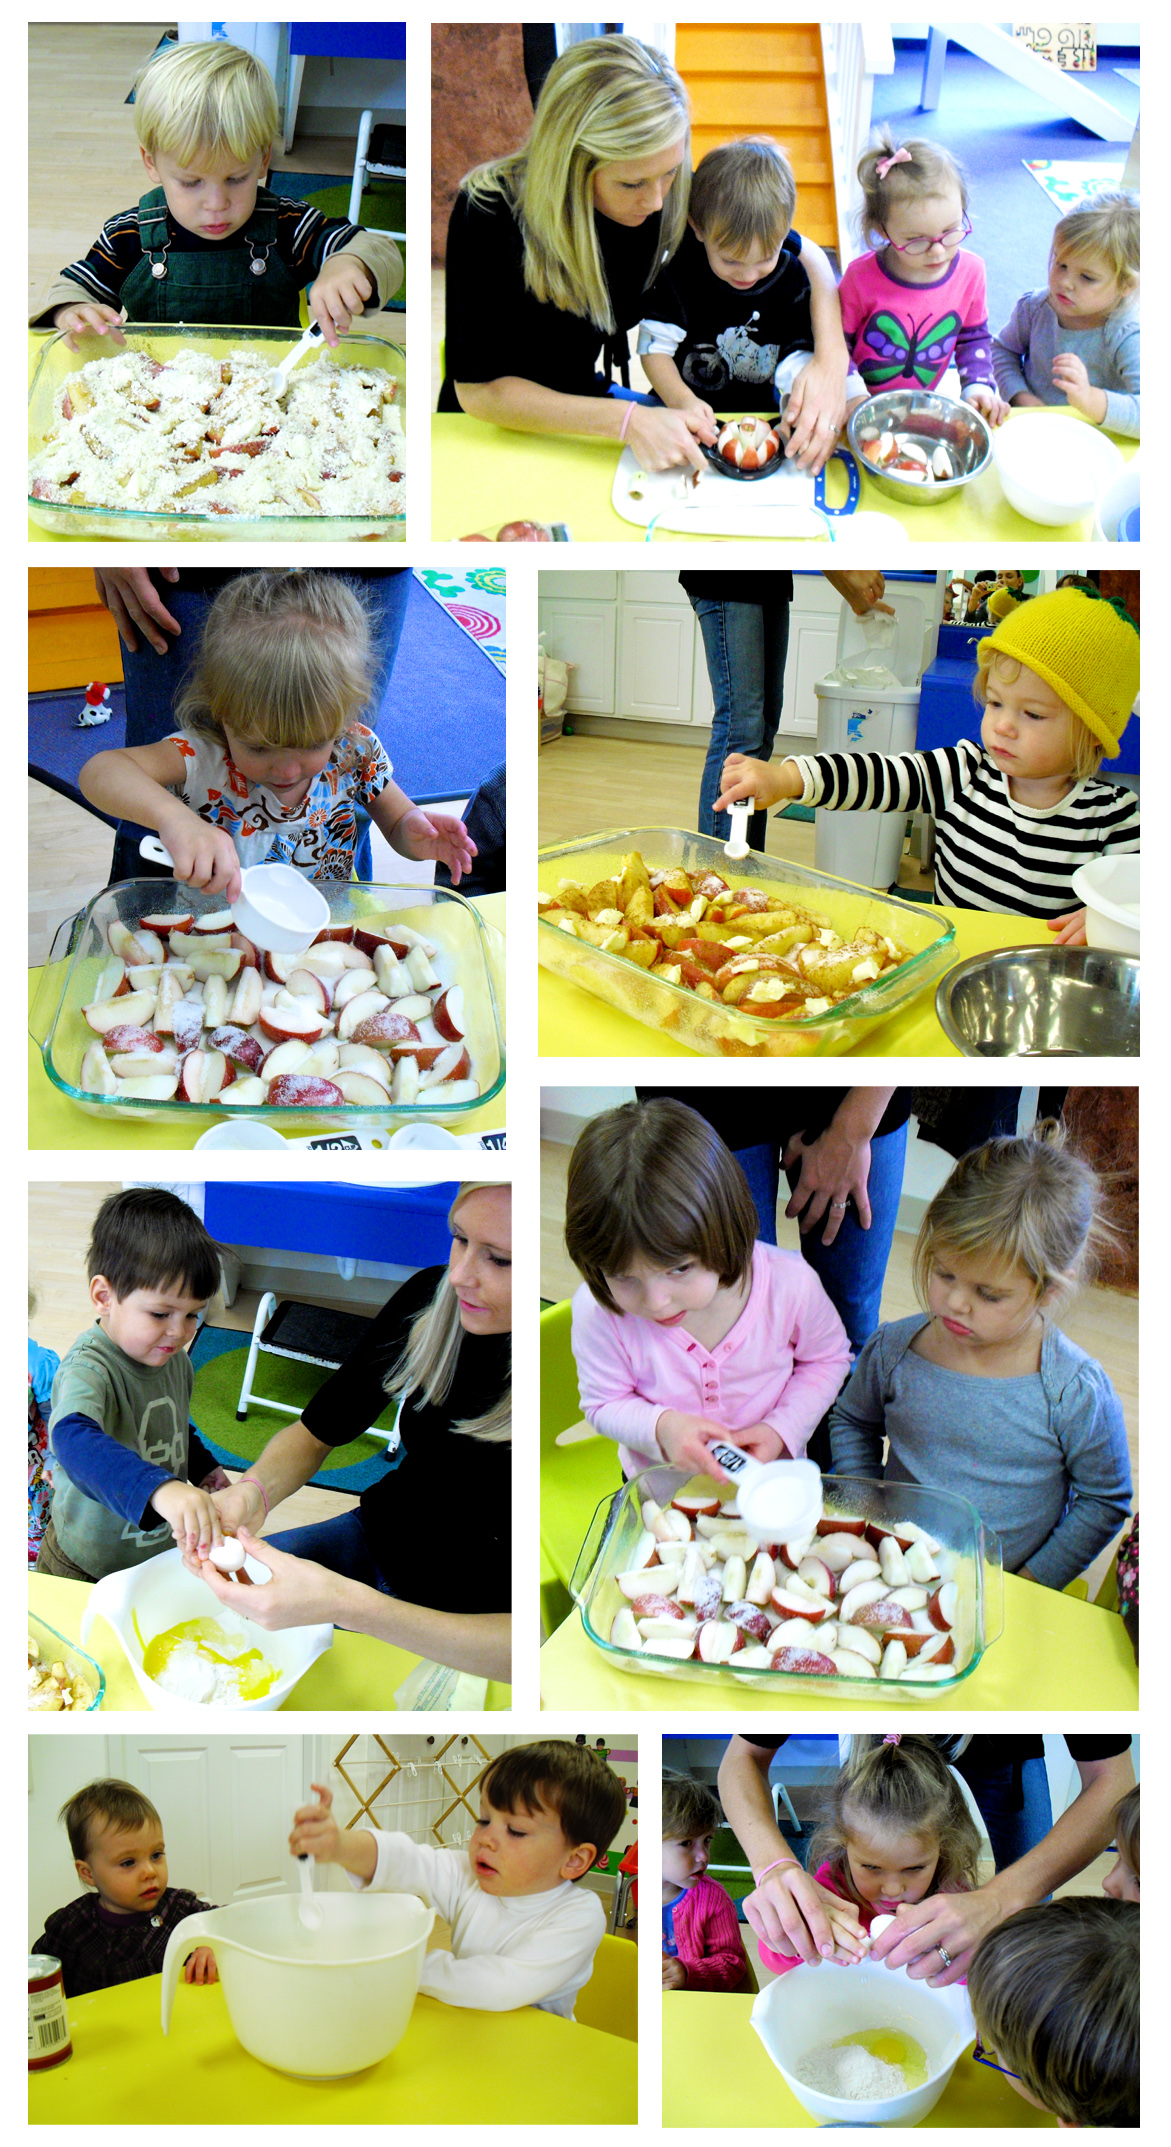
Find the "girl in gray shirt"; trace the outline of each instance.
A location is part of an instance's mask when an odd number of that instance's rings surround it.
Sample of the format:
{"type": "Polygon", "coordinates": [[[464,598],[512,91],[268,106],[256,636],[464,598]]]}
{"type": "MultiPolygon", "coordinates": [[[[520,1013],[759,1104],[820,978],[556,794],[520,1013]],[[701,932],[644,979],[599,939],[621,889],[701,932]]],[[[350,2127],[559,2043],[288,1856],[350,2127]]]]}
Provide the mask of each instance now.
{"type": "Polygon", "coordinates": [[[1055,227],[1046,288],[1025,292],[991,346],[997,389],[1014,407],[1067,404],[1099,426],[1122,437],[1140,436],[1140,335],[1137,305],[1139,272],[1139,209],[1131,197],[1121,190],[1099,193],[1085,208],[1068,213],[1055,227]]]}
{"type": "Polygon", "coordinates": [[[915,1253],[914,1282],[927,1313],[880,1326],[865,1346],[830,1419],[833,1465],[837,1474],[919,1483],[963,1494],[1001,1538],[1005,1568],[1059,1590],[1086,1567],[1121,1528],[1130,1508],[1132,1486],[1122,1405],[1101,1366],[1051,1324],[1054,1309],[1079,1281],[1094,1241],[1105,1234],[1093,1170],[1065,1148],[1062,1128],[1048,1124],[1026,1138],[997,1139],[963,1157],[924,1217],[915,1253]]]}

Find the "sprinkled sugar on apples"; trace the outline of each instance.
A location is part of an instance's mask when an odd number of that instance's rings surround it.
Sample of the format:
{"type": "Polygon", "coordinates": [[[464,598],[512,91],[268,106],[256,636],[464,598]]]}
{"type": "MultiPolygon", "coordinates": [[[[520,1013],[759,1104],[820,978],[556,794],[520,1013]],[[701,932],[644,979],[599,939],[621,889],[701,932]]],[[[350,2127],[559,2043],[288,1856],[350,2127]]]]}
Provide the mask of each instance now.
{"type": "Polygon", "coordinates": [[[686,1490],[664,1508],[648,1497],[641,1509],[643,1528],[627,1570],[615,1577],[624,1600],[611,1625],[610,1644],[649,1659],[693,1660],[717,1667],[865,1681],[942,1682],[955,1674],[958,1583],[943,1577],[949,1555],[916,1523],[875,1523],[858,1516],[826,1515],[814,1534],[782,1544],[758,1545],[743,1527],[733,1503],[686,1490]]]}

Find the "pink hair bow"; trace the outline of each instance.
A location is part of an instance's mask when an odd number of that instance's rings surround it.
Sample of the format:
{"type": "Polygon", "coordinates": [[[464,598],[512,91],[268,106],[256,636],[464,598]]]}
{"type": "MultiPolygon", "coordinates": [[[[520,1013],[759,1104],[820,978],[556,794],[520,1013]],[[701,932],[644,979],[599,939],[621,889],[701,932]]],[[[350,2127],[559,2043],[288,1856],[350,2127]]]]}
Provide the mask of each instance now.
{"type": "Polygon", "coordinates": [[[909,163],[914,160],[911,153],[905,146],[901,146],[889,156],[878,160],[876,164],[876,173],[881,180],[886,178],[892,166],[902,163],[909,163]]]}
{"type": "Polygon", "coordinates": [[[888,1745],[899,1746],[901,1739],[901,1733],[884,1736],[883,1742],[884,1746],[888,1745]]]}

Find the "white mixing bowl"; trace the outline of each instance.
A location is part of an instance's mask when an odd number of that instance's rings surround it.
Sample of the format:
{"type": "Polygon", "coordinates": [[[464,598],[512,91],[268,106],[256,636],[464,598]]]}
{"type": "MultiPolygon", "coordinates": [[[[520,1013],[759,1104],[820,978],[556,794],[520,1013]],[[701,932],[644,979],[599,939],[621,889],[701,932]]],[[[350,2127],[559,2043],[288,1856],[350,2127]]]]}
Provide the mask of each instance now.
{"type": "Polygon", "coordinates": [[[1140,856],[1136,854],[1097,858],[1074,872],[1072,883],[1075,893],[1087,912],[1086,935],[1088,945],[1136,954],[1140,952],[1140,856]]]}
{"type": "Polygon", "coordinates": [[[755,1999],[750,2019],[766,2051],[800,2105],[819,2122],[887,2126],[916,2124],[933,2108],[945,2090],[956,2063],[976,2034],[965,1988],[957,1984],[937,1991],[899,1971],[865,1959],[855,1967],[802,1965],[765,1986],[755,1999]],[[928,2060],[927,2082],[901,2095],[874,2101],[860,2101],[821,2094],[797,2080],[792,2069],[807,2052],[862,2029],[899,2029],[919,2042],[928,2060]]]}
{"type": "Polygon", "coordinates": [[[1011,505],[1028,521],[1050,526],[1064,527],[1089,516],[1100,496],[1125,465],[1117,444],[1096,427],[1060,413],[1026,410],[1015,414],[993,434],[993,453],[1002,488],[1011,505]]]}
{"type": "MultiPolygon", "coordinates": [[[[187,1571],[177,1548],[97,1581],[82,1615],[81,1642],[84,1647],[96,1616],[104,1617],[120,1641],[134,1675],[150,1706],[158,1711],[190,1710],[192,1703],[172,1695],[143,1670],[143,1651],[153,1637],[193,1618],[214,1617],[232,1627],[239,1621],[221,1605],[201,1578],[187,1571]]],[[[257,1700],[234,1703],[240,1711],[270,1711],[280,1707],[312,1664],[333,1643],[334,1626],[321,1624],[267,1632],[258,1625],[247,1627],[261,1653],[280,1673],[270,1691],[257,1700]]],[[[269,1569],[249,1557],[245,1565],[255,1583],[269,1579],[269,1569]]]]}

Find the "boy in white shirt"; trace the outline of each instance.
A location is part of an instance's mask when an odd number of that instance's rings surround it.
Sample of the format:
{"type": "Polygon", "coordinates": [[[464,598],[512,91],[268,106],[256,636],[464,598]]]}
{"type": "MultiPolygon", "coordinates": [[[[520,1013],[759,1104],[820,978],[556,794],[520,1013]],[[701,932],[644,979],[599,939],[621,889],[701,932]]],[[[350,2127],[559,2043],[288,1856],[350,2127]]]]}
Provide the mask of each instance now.
{"type": "Polygon", "coordinates": [[[341,1830],[331,1813],[331,1791],[313,1783],[319,1804],[298,1809],[289,1839],[292,1854],[342,1864],[355,1888],[417,1892],[452,1926],[452,1949],[428,1952],[420,1981],[421,1991],[456,2006],[501,2011],[532,2005],[572,2019],[576,1993],[589,1978],[606,1922],[598,1895],[575,1887],[617,1834],[625,1811],[624,1788],[598,1752],[563,1740],[547,1740],[506,1751],[486,1769],[479,1783],[480,1813],[467,1853],[420,1844],[404,1833],[341,1830]]]}

